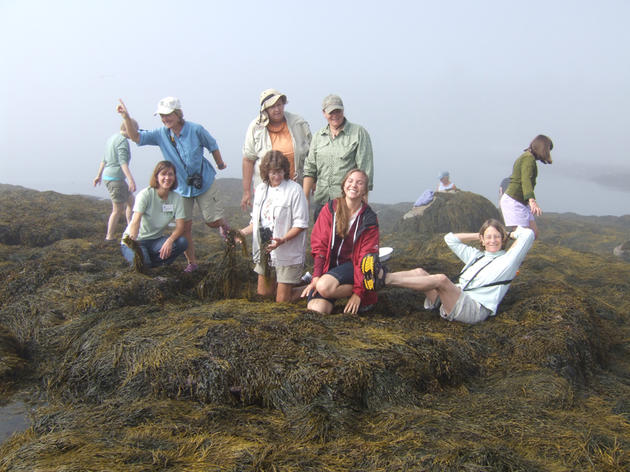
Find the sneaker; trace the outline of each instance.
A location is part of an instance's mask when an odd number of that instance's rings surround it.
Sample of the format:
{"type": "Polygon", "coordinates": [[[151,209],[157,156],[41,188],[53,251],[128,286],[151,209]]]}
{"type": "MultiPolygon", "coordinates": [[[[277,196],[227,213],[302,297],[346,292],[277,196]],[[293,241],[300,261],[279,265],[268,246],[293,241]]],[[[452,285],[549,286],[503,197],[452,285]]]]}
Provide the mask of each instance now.
{"type": "Polygon", "coordinates": [[[193,263],[189,263],[185,269],[184,268],[184,272],[189,273],[191,273],[198,269],[198,265],[193,263]]]}
{"type": "Polygon", "coordinates": [[[305,284],[309,284],[312,280],[312,275],[307,271],[301,278],[301,282],[302,282],[305,284]]]}
{"type": "Polygon", "coordinates": [[[363,284],[365,289],[369,291],[374,291],[383,288],[385,284],[385,277],[388,269],[383,265],[380,262],[378,253],[371,253],[364,256],[361,262],[361,269],[363,276],[363,284]]]}

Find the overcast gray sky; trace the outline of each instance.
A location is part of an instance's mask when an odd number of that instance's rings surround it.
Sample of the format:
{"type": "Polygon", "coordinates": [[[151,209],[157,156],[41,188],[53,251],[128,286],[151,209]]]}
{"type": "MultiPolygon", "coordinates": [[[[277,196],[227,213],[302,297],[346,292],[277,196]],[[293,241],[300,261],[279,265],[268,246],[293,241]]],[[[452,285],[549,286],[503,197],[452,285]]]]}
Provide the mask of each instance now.
{"type": "MultiPolygon", "coordinates": [[[[438,172],[449,169],[453,181],[461,188],[482,194],[495,202],[499,181],[510,173],[513,162],[536,134],[548,134],[554,141],[553,166],[540,165],[536,194],[543,211],[622,215],[630,213],[629,111],[630,107],[630,3],[626,0],[546,0],[340,1],[138,1],[0,0],[1,89],[2,93],[0,182],[40,189],[107,196],[106,188],[91,186],[108,137],[117,130],[120,122],[114,108],[120,96],[144,129],[162,125],[153,114],[159,98],[171,95],[181,98],[186,119],[203,124],[217,140],[228,167],[219,177],[241,177],[241,149],[247,125],[257,112],[259,92],[273,86],[288,96],[287,110],[304,116],[314,132],[326,124],[320,110],[322,98],[331,92],[343,96],[348,120],[364,125],[372,137],[375,156],[375,185],[370,200],[385,203],[415,200],[424,189],[436,187],[438,172]]],[[[146,186],[152,167],[161,156],[157,148],[132,145],[131,169],[140,188],[146,186]]]]}

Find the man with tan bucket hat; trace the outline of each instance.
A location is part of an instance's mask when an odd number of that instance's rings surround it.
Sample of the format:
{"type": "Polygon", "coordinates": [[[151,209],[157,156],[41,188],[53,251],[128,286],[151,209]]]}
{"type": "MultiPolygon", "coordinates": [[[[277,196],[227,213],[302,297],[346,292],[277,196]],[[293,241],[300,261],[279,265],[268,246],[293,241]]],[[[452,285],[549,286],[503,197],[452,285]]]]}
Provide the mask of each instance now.
{"type": "Polygon", "coordinates": [[[373,155],[371,142],[369,134],[362,126],[349,122],[344,115],[344,106],[341,98],[337,95],[331,94],[324,98],[322,105],[323,114],[328,123],[313,136],[309,152],[304,165],[304,174],[303,189],[307,199],[312,205],[315,222],[322,207],[329,201],[341,196],[341,184],[344,177],[349,171],[355,168],[363,170],[369,178],[368,189],[372,191],[373,183],[373,155]]]}
{"type": "Polygon", "coordinates": [[[311,132],[308,124],[302,117],[284,110],[287,100],[286,95],[274,89],[266,89],[260,94],[259,105],[259,114],[248,126],[243,147],[242,179],[243,185],[243,195],[240,207],[245,211],[252,205],[252,182],[255,189],[262,181],[260,175],[260,162],[270,149],[282,152],[290,162],[290,178],[302,185],[304,161],[308,153],[311,137],[311,132]]]}

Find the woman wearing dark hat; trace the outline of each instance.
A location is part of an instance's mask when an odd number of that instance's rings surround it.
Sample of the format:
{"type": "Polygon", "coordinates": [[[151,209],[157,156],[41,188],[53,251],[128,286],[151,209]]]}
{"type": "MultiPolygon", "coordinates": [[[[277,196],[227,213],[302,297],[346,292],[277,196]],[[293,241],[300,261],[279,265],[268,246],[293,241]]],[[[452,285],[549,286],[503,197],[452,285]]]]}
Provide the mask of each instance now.
{"type": "Polygon", "coordinates": [[[284,110],[287,100],[285,95],[274,89],[267,89],[261,93],[259,102],[260,106],[259,114],[250,124],[247,131],[243,148],[243,161],[242,168],[243,194],[241,206],[245,212],[252,204],[252,182],[255,189],[262,181],[260,175],[260,162],[270,149],[282,152],[290,162],[290,178],[301,185],[303,178],[303,169],[304,161],[308,153],[311,140],[311,132],[308,123],[301,117],[284,110]]]}
{"type": "Polygon", "coordinates": [[[553,143],[550,138],[544,135],[538,135],[520,157],[515,161],[509,184],[500,199],[500,206],[505,221],[505,225],[509,227],[516,226],[528,227],[532,229],[537,238],[538,230],[534,217],[543,214],[535,199],[534,188],[536,184],[537,170],[536,160],[550,165],[552,161],[550,152],[553,148],[553,143]]]}

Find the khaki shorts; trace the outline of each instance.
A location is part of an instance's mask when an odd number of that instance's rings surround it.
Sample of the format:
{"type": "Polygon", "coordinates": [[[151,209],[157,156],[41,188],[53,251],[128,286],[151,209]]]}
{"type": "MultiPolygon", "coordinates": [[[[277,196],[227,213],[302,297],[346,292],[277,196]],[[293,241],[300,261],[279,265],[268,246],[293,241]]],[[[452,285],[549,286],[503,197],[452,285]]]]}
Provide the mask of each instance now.
{"type": "MultiPolygon", "coordinates": [[[[296,264],[294,265],[275,267],[272,268],[272,277],[275,271],[275,278],[278,283],[290,284],[298,284],[301,280],[302,275],[304,270],[304,264],[296,264]]],[[[260,263],[256,263],[254,270],[258,275],[264,275],[264,269],[260,263]]]]}
{"type": "Polygon", "coordinates": [[[492,312],[469,296],[467,292],[462,291],[451,313],[447,313],[440,301],[439,298],[433,303],[426,299],[424,305],[425,309],[433,309],[439,307],[441,317],[450,321],[457,321],[469,324],[473,324],[481,322],[488,318],[492,312]]]}
{"type": "Polygon", "coordinates": [[[110,195],[110,199],[111,199],[113,203],[125,203],[128,201],[130,194],[127,184],[125,180],[105,180],[105,185],[110,195]]]}
{"type": "Polygon", "coordinates": [[[218,188],[213,184],[207,191],[202,194],[195,197],[184,197],[185,220],[188,221],[192,220],[194,203],[197,202],[203,218],[204,222],[211,223],[223,218],[224,214],[224,210],[218,195],[218,188]]]}

